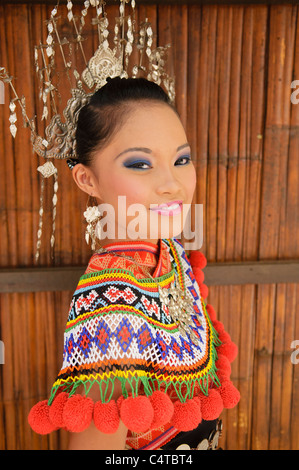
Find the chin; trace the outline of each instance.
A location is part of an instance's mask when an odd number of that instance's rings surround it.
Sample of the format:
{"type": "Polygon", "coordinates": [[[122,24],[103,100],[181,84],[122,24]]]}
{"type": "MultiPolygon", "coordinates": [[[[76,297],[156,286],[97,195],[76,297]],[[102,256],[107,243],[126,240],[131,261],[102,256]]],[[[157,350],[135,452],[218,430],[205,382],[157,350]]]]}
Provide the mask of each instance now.
{"type": "Polygon", "coordinates": [[[159,225],[159,229],[157,233],[158,237],[156,238],[162,239],[175,238],[180,236],[183,231],[184,225],[184,221],[181,214],[179,214],[179,215],[171,217],[166,217],[161,216],[160,222],[159,225]]]}

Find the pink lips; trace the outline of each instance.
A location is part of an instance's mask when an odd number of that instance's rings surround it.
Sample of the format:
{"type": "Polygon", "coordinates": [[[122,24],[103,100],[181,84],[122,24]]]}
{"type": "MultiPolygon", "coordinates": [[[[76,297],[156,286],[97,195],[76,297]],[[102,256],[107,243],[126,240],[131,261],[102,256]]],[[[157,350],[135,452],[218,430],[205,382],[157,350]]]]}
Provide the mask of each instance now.
{"type": "Polygon", "coordinates": [[[168,216],[172,216],[180,214],[182,210],[182,201],[178,200],[180,201],[173,201],[168,203],[164,203],[160,205],[155,207],[151,207],[150,210],[152,210],[160,214],[161,215],[168,216]]]}

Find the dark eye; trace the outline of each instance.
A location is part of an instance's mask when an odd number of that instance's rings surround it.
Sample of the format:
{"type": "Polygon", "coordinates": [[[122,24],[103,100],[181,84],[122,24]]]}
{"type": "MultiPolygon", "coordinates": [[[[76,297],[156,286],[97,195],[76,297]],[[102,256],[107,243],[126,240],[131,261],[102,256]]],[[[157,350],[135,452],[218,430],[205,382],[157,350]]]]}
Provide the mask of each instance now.
{"type": "Polygon", "coordinates": [[[185,165],[189,164],[191,160],[191,156],[189,155],[185,155],[180,157],[176,160],[175,165],[185,165]]]}
{"type": "Polygon", "coordinates": [[[143,160],[131,160],[126,162],[125,161],[124,166],[127,168],[137,169],[141,169],[142,170],[151,168],[151,166],[150,162],[143,160]]]}

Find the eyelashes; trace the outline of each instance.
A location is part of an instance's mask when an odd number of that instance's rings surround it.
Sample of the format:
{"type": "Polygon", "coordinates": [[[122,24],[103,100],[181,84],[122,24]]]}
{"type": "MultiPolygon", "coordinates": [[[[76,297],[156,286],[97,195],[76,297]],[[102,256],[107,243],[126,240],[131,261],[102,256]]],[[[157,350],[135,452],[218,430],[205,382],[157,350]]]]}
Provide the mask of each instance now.
{"type": "MultiPolygon", "coordinates": [[[[122,164],[127,168],[139,170],[145,170],[150,169],[152,168],[152,164],[148,160],[142,159],[131,159],[127,161],[122,164]]],[[[183,155],[185,156],[180,156],[175,162],[174,166],[183,166],[188,165],[191,161],[191,156],[189,155],[183,155]]]]}
{"type": "Polygon", "coordinates": [[[136,160],[130,160],[123,163],[123,164],[126,168],[139,169],[144,170],[142,169],[147,169],[151,168],[151,163],[148,161],[140,159],[136,160]]]}
{"type": "Polygon", "coordinates": [[[191,161],[191,155],[185,155],[180,157],[176,160],[175,165],[176,166],[181,165],[185,165],[190,163],[191,161]]]}

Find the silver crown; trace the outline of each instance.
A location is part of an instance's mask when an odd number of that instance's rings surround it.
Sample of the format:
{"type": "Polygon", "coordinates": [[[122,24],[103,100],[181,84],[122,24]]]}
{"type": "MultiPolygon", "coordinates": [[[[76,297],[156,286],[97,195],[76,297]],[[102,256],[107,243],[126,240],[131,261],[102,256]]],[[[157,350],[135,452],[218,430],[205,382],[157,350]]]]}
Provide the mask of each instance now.
{"type": "Polygon", "coordinates": [[[75,134],[79,111],[87,104],[94,93],[107,83],[107,78],[113,78],[117,76],[136,78],[142,76],[164,88],[173,104],[175,97],[175,80],[166,72],[167,53],[169,46],[153,48],[153,31],[150,23],[146,18],[136,31],[135,10],[135,0],[119,0],[119,16],[115,18],[113,46],[109,43],[109,24],[104,0],[85,0],[80,15],[74,15],[72,0],[67,0],[64,13],[59,11],[64,7],[58,5],[52,10],[50,19],[46,21],[47,31],[46,42],[35,46],[34,53],[35,68],[39,78],[40,88],[39,97],[43,104],[42,121],[51,120],[45,128],[45,137],[37,134],[35,120],[27,116],[25,98],[18,95],[13,83],[13,79],[4,68],[0,66],[0,80],[9,84],[13,95],[10,105],[10,132],[15,138],[17,130],[16,102],[19,104],[25,126],[30,128],[33,148],[36,153],[48,161],[37,169],[42,175],[40,202],[41,201],[36,258],[38,260],[42,233],[43,199],[44,179],[54,175],[53,216],[53,226],[51,242],[53,248],[55,240],[55,223],[58,183],[57,178],[57,170],[50,159],[70,159],[76,162],[76,147],[75,134]],[[62,74],[68,79],[71,96],[60,114],[61,98],[59,87],[62,74]],[[97,32],[98,42],[97,49],[88,61],[86,53],[88,41],[94,41],[93,29],[97,32]],[[63,73],[57,73],[57,60],[58,56],[64,67],[63,73]],[[87,21],[89,10],[94,13],[89,25],[87,21]],[[131,9],[128,14],[125,9],[131,9]],[[79,71],[80,62],[82,71],[79,71]],[[135,62],[131,62],[135,56],[135,62]]]}

